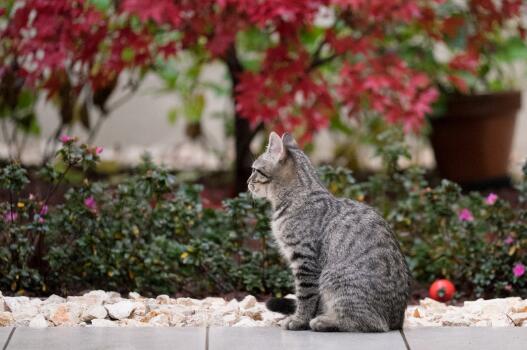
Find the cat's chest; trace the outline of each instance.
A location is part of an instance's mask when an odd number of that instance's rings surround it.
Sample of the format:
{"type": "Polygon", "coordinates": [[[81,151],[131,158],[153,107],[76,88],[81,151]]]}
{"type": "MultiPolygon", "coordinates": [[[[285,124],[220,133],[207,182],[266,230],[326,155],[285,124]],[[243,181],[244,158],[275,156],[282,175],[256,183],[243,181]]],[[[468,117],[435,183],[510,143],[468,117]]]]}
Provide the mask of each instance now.
{"type": "Polygon", "coordinates": [[[294,252],[296,239],[292,238],[296,236],[292,228],[290,223],[283,219],[273,220],[271,223],[271,227],[273,235],[276,241],[283,256],[290,260],[294,252]]]}

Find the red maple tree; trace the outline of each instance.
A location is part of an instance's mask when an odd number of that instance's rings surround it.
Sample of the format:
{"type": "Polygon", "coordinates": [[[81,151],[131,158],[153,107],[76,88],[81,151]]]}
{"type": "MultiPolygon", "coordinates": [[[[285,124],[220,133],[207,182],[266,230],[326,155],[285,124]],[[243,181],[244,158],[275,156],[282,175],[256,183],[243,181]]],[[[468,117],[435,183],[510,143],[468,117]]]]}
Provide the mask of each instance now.
{"type": "MultiPolygon", "coordinates": [[[[433,76],[437,65],[423,64],[434,43],[449,42],[462,36],[463,43],[442,72],[453,86],[462,91],[470,89],[462,74],[476,74],[482,63],[481,54],[491,49],[492,36],[510,20],[519,18],[522,7],[522,0],[468,0],[465,9],[448,0],[191,0],[124,0],[120,1],[56,0],[32,0],[5,8],[2,16],[9,21],[1,33],[0,76],[12,70],[28,84],[44,89],[49,96],[64,96],[65,85],[76,101],[88,87],[92,101],[102,109],[121,72],[128,69],[153,69],[157,60],[178,56],[182,52],[191,52],[200,56],[203,61],[221,61],[227,67],[232,84],[231,89],[236,104],[235,109],[237,191],[244,189],[251,161],[249,145],[255,134],[266,125],[279,131],[294,130],[302,142],[309,141],[314,132],[327,127],[331,119],[340,116],[352,117],[361,113],[376,113],[395,123],[400,123],[408,130],[418,130],[438,95],[437,83],[445,83],[445,77],[433,76]],[[240,44],[242,35],[263,41],[250,50],[240,44]]],[[[523,36],[525,31],[518,20],[514,28],[523,36]]],[[[69,101],[63,109],[68,113],[74,103],[69,101]]]]}

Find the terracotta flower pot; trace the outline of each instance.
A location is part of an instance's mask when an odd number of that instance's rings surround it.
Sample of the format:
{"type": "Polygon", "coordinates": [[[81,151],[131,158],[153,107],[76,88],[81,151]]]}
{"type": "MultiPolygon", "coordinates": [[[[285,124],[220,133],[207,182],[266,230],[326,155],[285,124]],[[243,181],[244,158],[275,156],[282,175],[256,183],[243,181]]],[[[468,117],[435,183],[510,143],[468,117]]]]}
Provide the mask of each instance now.
{"type": "Polygon", "coordinates": [[[521,92],[514,91],[501,93],[470,95],[452,95],[448,97],[446,111],[443,117],[431,119],[432,131],[431,140],[434,151],[438,169],[441,176],[467,186],[502,180],[508,178],[509,157],[512,144],[516,117],[521,105],[521,92]]]}

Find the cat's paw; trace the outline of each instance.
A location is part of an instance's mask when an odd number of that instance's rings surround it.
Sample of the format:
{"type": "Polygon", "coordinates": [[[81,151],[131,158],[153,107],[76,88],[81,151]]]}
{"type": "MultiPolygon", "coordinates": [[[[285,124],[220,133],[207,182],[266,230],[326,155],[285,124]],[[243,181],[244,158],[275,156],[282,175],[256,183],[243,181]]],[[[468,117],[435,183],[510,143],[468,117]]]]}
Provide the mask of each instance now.
{"type": "Polygon", "coordinates": [[[285,319],[282,323],[282,328],[286,330],[305,330],[309,328],[309,324],[307,321],[299,319],[294,316],[290,316],[285,319]]]}
{"type": "Polygon", "coordinates": [[[329,317],[322,315],[321,315],[311,320],[309,324],[311,329],[314,331],[323,332],[335,332],[339,331],[339,328],[337,322],[333,319],[329,317]]]}

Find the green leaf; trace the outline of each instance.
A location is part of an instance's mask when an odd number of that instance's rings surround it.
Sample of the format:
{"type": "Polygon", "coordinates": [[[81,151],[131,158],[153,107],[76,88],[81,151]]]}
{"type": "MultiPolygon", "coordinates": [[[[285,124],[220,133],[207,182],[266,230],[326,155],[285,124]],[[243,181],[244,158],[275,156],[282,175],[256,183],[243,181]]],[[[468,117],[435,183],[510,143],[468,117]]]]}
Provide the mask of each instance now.
{"type": "Polygon", "coordinates": [[[23,90],[18,97],[18,107],[21,108],[29,108],[33,105],[34,101],[34,97],[32,93],[31,92],[27,90],[23,90]]]}
{"type": "Polygon", "coordinates": [[[264,51],[269,47],[270,43],[270,38],[269,34],[255,27],[252,27],[248,29],[237,34],[237,44],[242,52],[251,51],[264,51]]]}
{"type": "Polygon", "coordinates": [[[96,7],[98,9],[102,11],[104,11],[109,9],[112,3],[112,1],[110,0],[90,0],[90,3],[96,7]]]}
{"type": "Polygon", "coordinates": [[[175,108],[171,108],[168,112],[168,115],[167,115],[169,123],[172,124],[173,124],[176,122],[178,115],[178,109],[177,107],[173,107],[175,108]]]}
{"type": "Polygon", "coordinates": [[[130,47],[125,47],[127,48],[124,48],[121,54],[121,58],[126,62],[130,62],[134,59],[135,55],[135,54],[134,50],[130,47]]]}
{"type": "Polygon", "coordinates": [[[201,94],[197,94],[193,95],[189,95],[184,99],[183,110],[186,119],[192,122],[196,122],[200,120],[204,109],[205,103],[205,97],[201,94]]]}
{"type": "Polygon", "coordinates": [[[353,129],[351,128],[343,122],[338,114],[337,114],[330,118],[330,127],[331,129],[343,132],[345,134],[349,135],[353,133],[353,129]]]}
{"type": "Polygon", "coordinates": [[[521,38],[517,37],[512,37],[506,41],[501,45],[498,46],[495,56],[497,60],[506,62],[510,62],[520,60],[527,60],[527,45],[521,38]]]}

